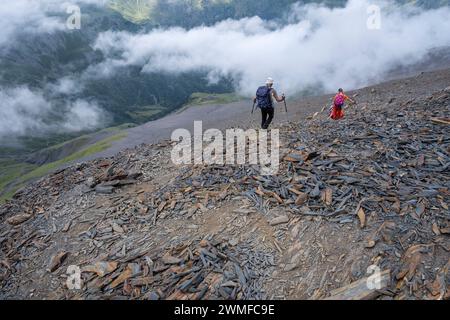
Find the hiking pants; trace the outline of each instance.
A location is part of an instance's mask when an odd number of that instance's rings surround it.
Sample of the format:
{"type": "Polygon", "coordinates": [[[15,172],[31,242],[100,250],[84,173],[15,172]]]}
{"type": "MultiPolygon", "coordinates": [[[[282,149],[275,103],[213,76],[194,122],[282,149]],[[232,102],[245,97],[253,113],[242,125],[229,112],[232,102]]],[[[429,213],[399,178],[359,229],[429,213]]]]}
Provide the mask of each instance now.
{"type": "Polygon", "coordinates": [[[330,118],[334,120],[339,120],[343,118],[344,118],[344,106],[340,107],[334,105],[331,113],[330,118]]]}
{"type": "Polygon", "coordinates": [[[262,129],[268,129],[274,117],[274,108],[261,108],[262,116],[262,123],[261,125],[262,129]]]}

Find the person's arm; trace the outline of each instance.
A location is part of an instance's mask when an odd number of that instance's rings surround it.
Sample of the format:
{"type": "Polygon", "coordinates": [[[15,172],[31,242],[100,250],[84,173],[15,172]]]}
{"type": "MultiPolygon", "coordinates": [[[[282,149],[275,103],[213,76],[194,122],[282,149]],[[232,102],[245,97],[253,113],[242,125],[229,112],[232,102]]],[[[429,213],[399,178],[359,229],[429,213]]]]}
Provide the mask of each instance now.
{"type": "Polygon", "coordinates": [[[278,103],[283,102],[285,99],[284,93],[281,98],[278,95],[276,91],[277,90],[272,89],[272,94],[275,99],[278,103]]]}
{"type": "Polygon", "coordinates": [[[357,103],[352,99],[346,95],[345,96],[345,100],[347,100],[351,102],[353,104],[357,103]]]}

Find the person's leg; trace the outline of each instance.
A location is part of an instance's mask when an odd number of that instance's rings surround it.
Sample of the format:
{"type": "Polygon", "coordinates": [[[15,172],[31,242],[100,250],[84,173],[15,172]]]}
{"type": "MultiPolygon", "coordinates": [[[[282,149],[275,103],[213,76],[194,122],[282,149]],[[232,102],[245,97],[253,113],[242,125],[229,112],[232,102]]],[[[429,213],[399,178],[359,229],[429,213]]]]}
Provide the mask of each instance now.
{"type": "Polygon", "coordinates": [[[342,107],[338,109],[337,119],[342,119],[344,116],[343,107],[342,107]]]}
{"type": "Polygon", "coordinates": [[[268,118],[265,125],[266,129],[269,127],[273,120],[274,116],[275,109],[273,108],[269,108],[267,112],[268,112],[268,118]]]}
{"type": "Polygon", "coordinates": [[[265,129],[265,125],[267,120],[268,112],[267,114],[267,109],[263,108],[261,108],[262,115],[262,119],[261,128],[264,129],[265,129]]]}

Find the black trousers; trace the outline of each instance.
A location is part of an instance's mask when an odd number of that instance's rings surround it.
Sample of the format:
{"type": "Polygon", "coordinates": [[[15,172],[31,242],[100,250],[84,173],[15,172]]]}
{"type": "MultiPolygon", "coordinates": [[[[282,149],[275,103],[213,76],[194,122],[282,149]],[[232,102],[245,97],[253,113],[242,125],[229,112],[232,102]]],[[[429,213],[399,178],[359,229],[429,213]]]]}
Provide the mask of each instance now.
{"type": "Polygon", "coordinates": [[[262,123],[261,125],[262,129],[268,129],[268,128],[272,122],[274,117],[274,112],[275,112],[274,108],[261,108],[262,116],[262,123]]]}

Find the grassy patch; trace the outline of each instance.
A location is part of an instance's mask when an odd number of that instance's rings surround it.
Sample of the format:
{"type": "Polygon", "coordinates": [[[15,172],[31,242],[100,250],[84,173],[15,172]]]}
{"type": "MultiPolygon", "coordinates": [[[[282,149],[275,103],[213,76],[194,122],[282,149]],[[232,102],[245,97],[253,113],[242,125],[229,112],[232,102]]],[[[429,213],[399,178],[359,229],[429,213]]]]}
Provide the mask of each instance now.
{"type": "Polygon", "coordinates": [[[50,163],[46,164],[35,169],[22,177],[19,181],[24,182],[41,177],[58,168],[66,164],[85,157],[95,154],[104,150],[108,149],[114,141],[121,140],[127,136],[127,132],[122,132],[118,134],[105,139],[84,149],[74,153],[66,158],[50,163]]]}
{"type": "Polygon", "coordinates": [[[2,170],[3,168],[8,166],[17,164],[17,162],[11,159],[1,159],[0,157],[0,174],[1,174],[3,170],[2,170]]]}
{"type": "Polygon", "coordinates": [[[108,133],[119,132],[125,129],[131,128],[135,126],[134,124],[127,123],[119,126],[106,128],[94,133],[88,134],[69,140],[47,148],[47,150],[54,150],[62,148],[68,144],[73,143],[76,145],[81,147],[95,135],[101,133],[108,133]]]}
{"type": "Polygon", "coordinates": [[[89,135],[85,135],[65,142],[63,142],[47,148],[43,150],[56,150],[62,148],[68,144],[70,143],[74,143],[74,145],[80,146],[80,147],[86,143],[89,139],[90,138],[89,135]]]}
{"type": "Polygon", "coordinates": [[[132,128],[136,126],[136,124],[132,123],[126,123],[119,125],[120,126],[106,128],[100,131],[101,132],[114,132],[121,131],[127,129],[132,128]]]}
{"type": "Polygon", "coordinates": [[[161,106],[157,105],[152,105],[154,106],[145,106],[133,111],[129,111],[125,113],[131,118],[133,122],[141,124],[150,121],[160,114],[161,113],[165,111],[165,108],[161,106]]]}
{"type": "Polygon", "coordinates": [[[109,0],[109,7],[114,10],[121,14],[125,19],[136,24],[140,24],[148,22],[152,17],[153,12],[157,4],[157,0],[109,0]]]}
{"type": "Polygon", "coordinates": [[[240,97],[233,93],[218,94],[202,93],[196,93],[192,94],[188,103],[187,106],[197,105],[214,104],[227,104],[235,102],[236,102],[242,99],[240,97]]]}
{"type": "Polygon", "coordinates": [[[12,198],[17,191],[23,187],[24,187],[25,184],[15,184],[13,187],[6,192],[0,195],[0,204],[2,204],[8,200],[12,199],[12,198]]]}
{"type": "Polygon", "coordinates": [[[177,114],[193,106],[206,105],[219,105],[228,104],[242,100],[243,98],[233,93],[218,94],[210,93],[204,93],[198,92],[192,94],[188,102],[183,107],[176,111],[177,114]]]}
{"type": "Polygon", "coordinates": [[[8,184],[12,182],[16,179],[20,177],[23,173],[29,171],[35,167],[35,166],[29,164],[23,163],[16,163],[18,164],[7,166],[2,168],[2,172],[0,174],[0,190],[3,190],[8,184]]]}
{"type": "Polygon", "coordinates": [[[0,163],[0,202],[6,195],[6,198],[11,197],[15,192],[18,188],[11,188],[15,191],[7,190],[8,187],[16,181],[24,174],[36,168],[36,166],[27,163],[23,163],[11,161],[6,161],[2,160],[0,163]]]}
{"type": "MultiPolygon", "coordinates": [[[[0,195],[0,204],[12,198],[15,192],[32,180],[40,178],[64,165],[74,161],[100,152],[109,148],[113,142],[123,139],[127,136],[127,132],[121,132],[87,147],[63,159],[37,167],[29,164],[21,163],[10,163],[9,166],[2,166],[0,170],[0,195]],[[5,187],[10,184],[14,184],[7,190],[3,191],[5,187]]],[[[5,164],[7,160],[2,160],[5,164]]]]}
{"type": "MultiPolygon", "coordinates": [[[[48,137],[30,136],[22,137],[17,140],[17,144],[14,146],[0,146],[0,155],[3,157],[9,157],[15,159],[21,159],[35,152],[48,150],[49,151],[57,150],[64,147],[69,144],[73,145],[74,147],[78,146],[82,148],[85,142],[99,134],[104,133],[117,133],[125,129],[128,129],[136,126],[136,124],[126,123],[121,125],[106,128],[99,131],[88,131],[66,134],[55,134],[48,137]]],[[[0,161],[0,170],[3,165],[0,161]]]]}

